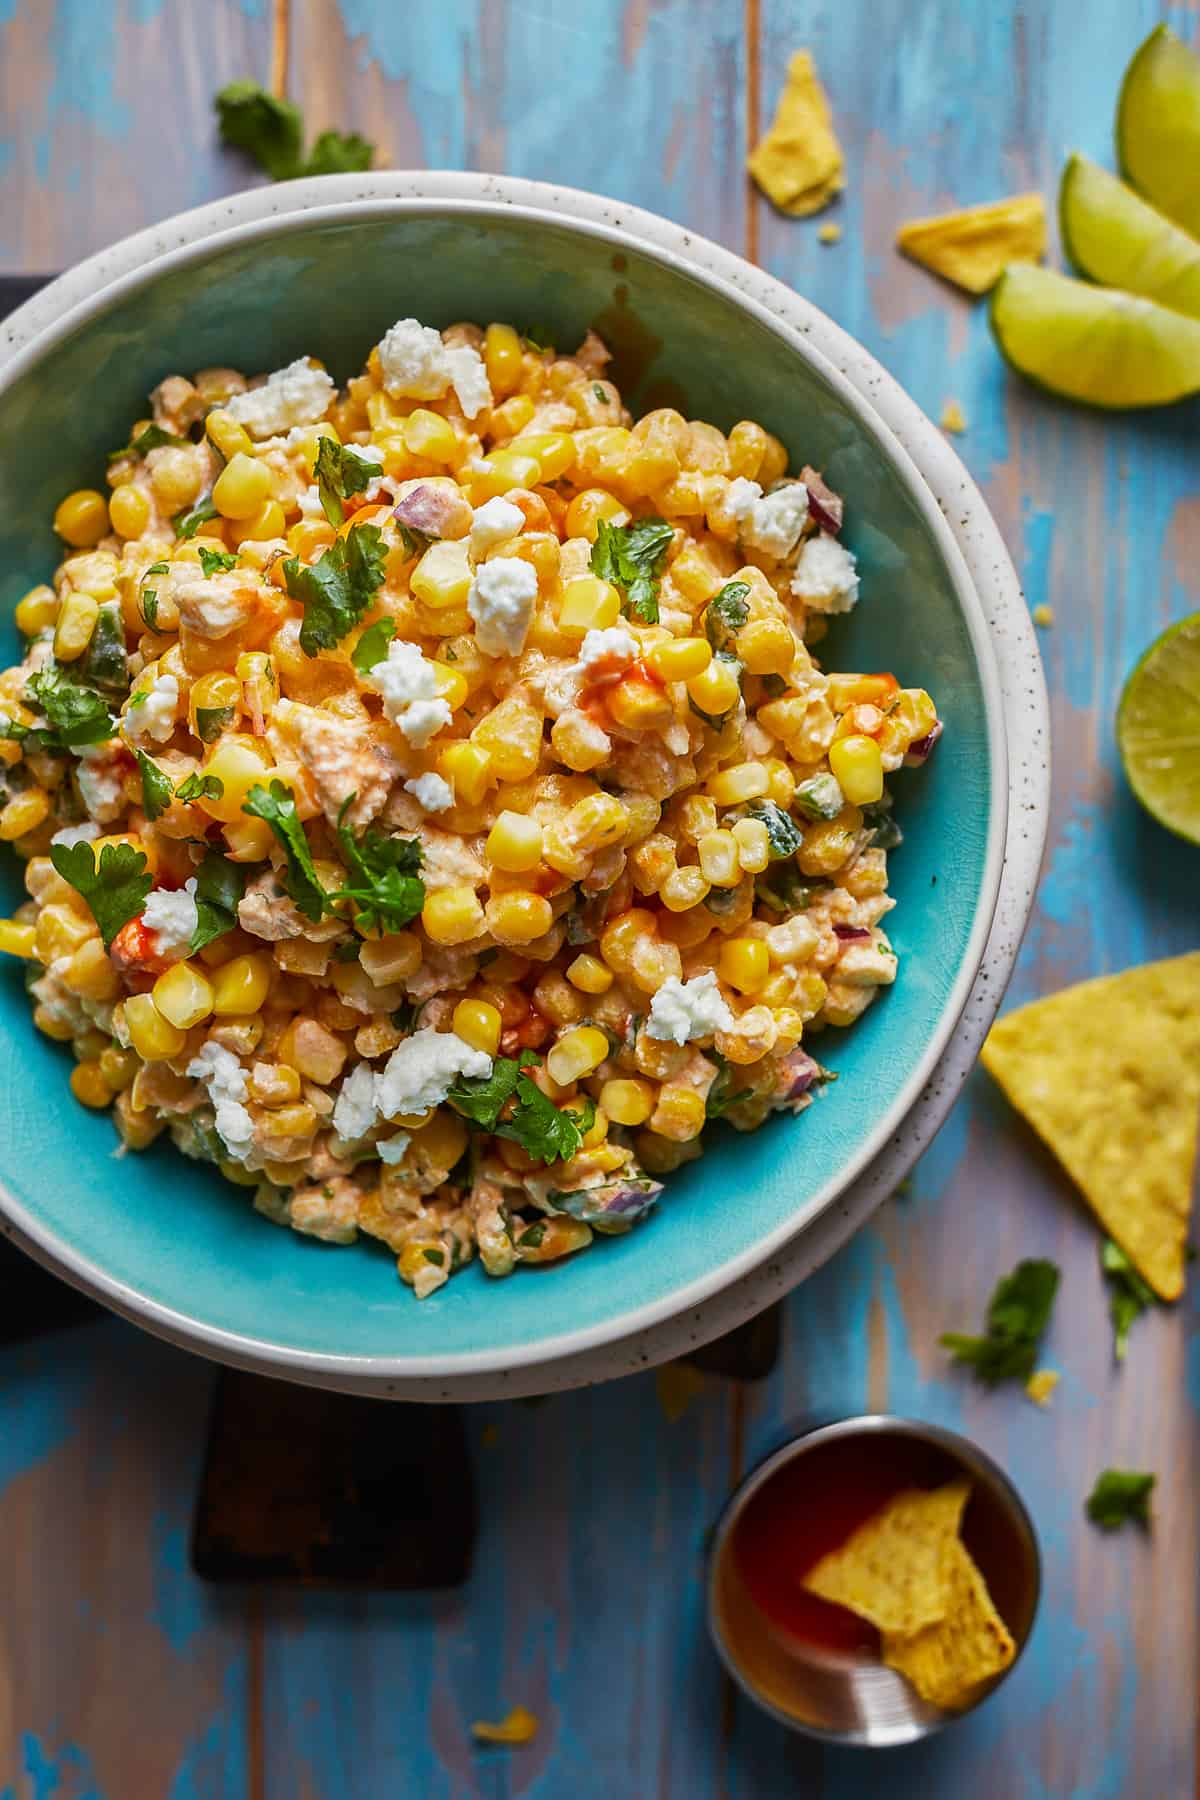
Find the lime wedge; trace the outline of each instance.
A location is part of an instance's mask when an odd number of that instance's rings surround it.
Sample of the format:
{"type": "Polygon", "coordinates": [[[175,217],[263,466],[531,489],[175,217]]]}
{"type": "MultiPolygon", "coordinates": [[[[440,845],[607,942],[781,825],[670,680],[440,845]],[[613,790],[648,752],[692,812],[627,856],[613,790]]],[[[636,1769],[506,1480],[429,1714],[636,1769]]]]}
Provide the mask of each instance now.
{"type": "Polygon", "coordinates": [[[1060,230],[1065,250],[1080,271],[1094,281],[1145,296],[1171,309],[1200,319],[1200,242],[1173,224],[1126,185],[1082,155],[1075,154],[1066,165],[1059,192],[1060,230]]]}
{"type": "Polygon", "coordinates": [[[1174,222],[1200,237],[1200,59],[1164,24],[1153,31],[1134,56],[1125,75],[1118,103],[1116,126],[1117,157],[1123,174],[1174,222]]]}
{"type": "Polygon", "coordinates": [[[1169,628],[1147,650],[1130,675],[1123,692],[1117,716],[1117,740],[1126,775],[1137,798],[1158,821],[1185,839],[1200,844],[1200,616],[1198,612],[1169,628]]]}
{"type": "Polygon", "coordinates": [[[1200,323],[1140,297],[1079,281],[1031,265],[1012,264],[993,291],[990,315],[992,329],[1002,354],[1017,369],[1052,392],[1093,405],[1115,409],[1166,404],[1200,390],[1200,323]]]}

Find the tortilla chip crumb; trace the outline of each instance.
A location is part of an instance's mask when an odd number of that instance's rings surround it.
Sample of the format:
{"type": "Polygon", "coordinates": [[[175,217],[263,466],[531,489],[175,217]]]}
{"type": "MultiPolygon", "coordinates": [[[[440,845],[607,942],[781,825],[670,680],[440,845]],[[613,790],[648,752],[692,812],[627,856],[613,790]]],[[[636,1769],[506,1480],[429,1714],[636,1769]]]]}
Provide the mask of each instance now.
{"type": "Polygon", "coordinates": [[[658,1403],[668,1422],[675,1423],[682,1417],[692,1403],[706,1387],[705,1376],[686,1363],[675,1361],[661,1366],[655,1371],[658,1403]]]}
{"type": "Polygon", "coordinates": [[[1060,1372],[1050,1369],[1036,1370],[1025,1383],[1025,1391],[1028,1398],[1038,1406],[1044,1408],[1048,1407],[1053,1393],[1060,1380],[1060,1372]]]}
{"type": "Polygon", "coordinates": [[[1032,616],[1035,624],[1041,627],[1049,628],[1055,624],[1055,615],[1053,607],[1044,603],[1040,603],[1033,608],[1032,616]]]}
{"type": "Polygon", "coordinates": [[[824,209],[845,186],[843,153],[834,132],[829,104],[810,51],[802,48],[790,57],[786,81],[771,127],[747,159],[748,170],[759,187],[776,206],[792,216],[805,216],[824,209]]]}
{"type": "Polygon", "coordinates": [[[1040,194],[1031,193],[901,225],[896,236],[896,246],[904,254],[941,277],[975,295],[987,293],[1011,262],[1039,262],[1046,250],[1046,222],[1044,202],[1040,194]]]}
{"type": "Polygon", "coordinates": [[[476,1741],[506,1744],[524,1744],[533,1740],[539,1730],[539,1719],[521,1704],[513,1707],[503,1720],[498,1723],[478,1721],[472,1723],[470,1729],[476,1741]]]}
{"type": "Polygon", "coordinates": [[[962,434],[967,431],[967,419],[959,402],[952,398],[946,401],[941,414],[940,422],[942,429],[949,433],[962,434]]]}
{"type": "Polygon", "coordinates": [[[832,220],[821,225],[817,234],[819,241],[826,245],[832,245],[841,241],[843,234],[843,226],[832,220]]]}

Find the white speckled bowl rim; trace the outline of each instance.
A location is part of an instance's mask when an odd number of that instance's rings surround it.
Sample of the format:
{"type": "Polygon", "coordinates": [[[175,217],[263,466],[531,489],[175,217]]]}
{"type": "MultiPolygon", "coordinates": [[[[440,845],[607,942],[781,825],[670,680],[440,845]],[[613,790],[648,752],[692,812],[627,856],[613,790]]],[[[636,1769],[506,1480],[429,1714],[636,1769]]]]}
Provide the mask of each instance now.
{"type": "Polygon", "coordinates": [[[799,1284],[847,1241],[902,1179],[942,1124],[976,1057],[1012,969],[1036,888],[1048,818],[1049,706],[1035,635],[1012,563],[981,495],[951,447],[903,390],[855,340],[798,294],[730,252],[656,215],[587,193],[514,178],[469,173],[388,171],[372,175],[330,177],[260,188],[187,212],[121,241],[64,274],[0,325],[0,374],[10,376],[41,352],[39,341],[86,317],[115,284],[152,276],[171,253],[314,211],[332,213],[356,202],[444,202],[531,208],[599,233],[620,232],[714,285],[725,286],[803,340],[805,349],[853,389],[859,402],[908,455],[943,516],[987,624],[992,655],[981,658],[981,675],[1001,703],[992,736],[993,755],[1008,743],[1007,813],[995,904],[974,979],[965,982],[962,1009],[927,1079],[893,1134],[845,1188],[789,1240],[766,1247],[752,1267],[695,1305],[683,1299],[667,1315],[640,1326],[636,1312],[578,1344],[561,1340],[561,1352],[498,1368],[496,1353],[453,1359],[462,1366],[401,1373],[385,1359],[320,1357],[236,1337],[148,1302],[60,1242],[5,1193],[0,1227],[27,1251],[105,1305],[182,1347],[240,1366],[319,1385],[397,1399],[469,1401],[552,1391],[616,1377],[659,1363],[730,1331],[799,1284]]]}

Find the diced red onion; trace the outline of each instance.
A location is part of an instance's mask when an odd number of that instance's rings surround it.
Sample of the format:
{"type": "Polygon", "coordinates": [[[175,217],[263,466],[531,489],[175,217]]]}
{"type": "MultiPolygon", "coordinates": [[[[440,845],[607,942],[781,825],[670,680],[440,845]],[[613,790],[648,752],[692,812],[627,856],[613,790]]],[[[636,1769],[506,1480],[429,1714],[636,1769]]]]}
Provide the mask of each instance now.
{"type": "Polygon", "coordinates": [[[872,932],[867,928],[846,924],[834,923],[833,928],[834,934],[842,941],[854,941],[869,940],[872,932]]]}
{"type": "Polygon", "coordinates": [[[423,485],[410,490],[396,505],[393,515],[396,520],[410,529],[435,537],[440,537],[457,503],[443,491],[423,485]]]}
{"type": "Polygon", "coordinates": [[[818,472],[807,466],[801,470],[801,478],[807,489],[810,513],[821,529],[835,536],[841,531],[844,517],[844,502],[842,497],[829,488],[818,472]]]}
{"type": "Polygon", "coordinates": [[[905,763],[910,766],[919,766],[927,760],[943,731],[943,723],[939,720],[926,735],[910,745],[905,757],[905,763]]]}
{"type": "Polygon", "coordinates": [[[781,1060],[775,1092],[776,1101],[795,1102],[805,1096],[821,1075],[820,1065],[804,1051],[797,1047],[781,1060]]]}

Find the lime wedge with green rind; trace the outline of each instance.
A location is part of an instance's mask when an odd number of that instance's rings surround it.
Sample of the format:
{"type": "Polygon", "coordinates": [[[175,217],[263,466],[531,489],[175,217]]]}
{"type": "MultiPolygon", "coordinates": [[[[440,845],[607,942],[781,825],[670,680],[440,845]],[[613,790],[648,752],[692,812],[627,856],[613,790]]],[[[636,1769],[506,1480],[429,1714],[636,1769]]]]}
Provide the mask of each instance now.
{"type": "Polygon", "coordinates": [[[1066,164],[1059,192],[1060,231],[1065,250],[1076,267],[1092,281],[1145,296],[1165,307],[1200,319],[1200,242],[1172,223],[1122,181],[1078,153],[1066,164]]]}
{"type": "Polygon", "coordinates": [[[1200,59],[1164,24],[1154,30],[1134,56],[1124,78],[1118,104],[1116,124],[1117,158],[1123,173],[1162,213],[1195,236],[1200,236],[1200,59]]]}
{"type": "Polygon", "coordinates": [[[1117,741],[1127,778],[1140,803],[1167,828],[1194,843],[1200,843],[1200,616],[1198,612],[1169,628],[1147,650],[1130,675],[1122,695],[1117,716],[1117,741]]]}
{"type": "Polygon", "coordinates": [[[1012,264],[994,289],[989,319],[1000,350],[1012,366],[1053,393],[1102,408],[1119,409],[1154,406],[1174,402],[1200,390],[1200,322],[1141,297],[1080,281],[1032,265],[1012,264]]]}

